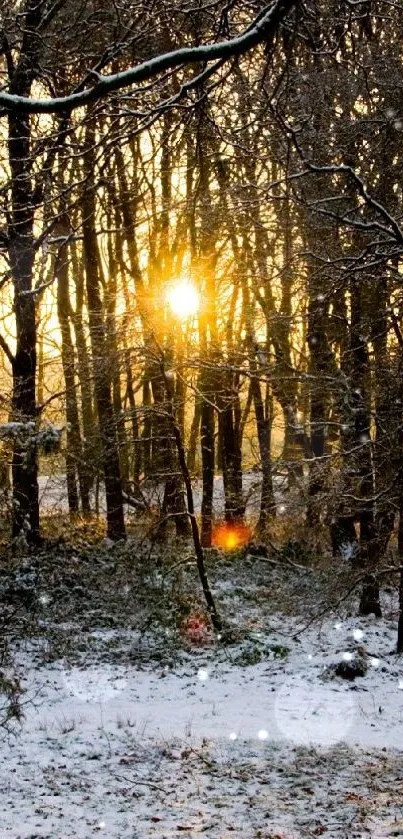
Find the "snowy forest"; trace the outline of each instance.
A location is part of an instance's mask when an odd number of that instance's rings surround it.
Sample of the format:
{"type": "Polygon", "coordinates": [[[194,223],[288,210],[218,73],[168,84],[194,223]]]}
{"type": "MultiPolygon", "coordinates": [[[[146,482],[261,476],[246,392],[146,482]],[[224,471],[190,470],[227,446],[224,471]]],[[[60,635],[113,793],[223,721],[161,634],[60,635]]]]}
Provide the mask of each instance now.
{"type": "Polygon", "coordinates": [[[403,207],[403,3],[399,0],[19,0],[0,0],[0,813],[0,839],[87,839],[100,833],[111,839],[208,835],[212,839],[295,839],[403,836],[401,749],[403,745],[403,207]]]}

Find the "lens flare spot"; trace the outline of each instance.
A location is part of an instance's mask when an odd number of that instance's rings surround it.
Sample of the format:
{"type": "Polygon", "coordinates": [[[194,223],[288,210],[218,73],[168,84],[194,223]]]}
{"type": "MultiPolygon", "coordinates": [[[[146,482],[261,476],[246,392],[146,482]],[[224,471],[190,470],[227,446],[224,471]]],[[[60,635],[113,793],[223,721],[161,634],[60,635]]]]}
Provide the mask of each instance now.
{"type": "Polygon", "coordinates": [[[209,671],[205,668],[200,668],[197,673],[198,679],[202,682],[204,682],[208,680],[209,676],[209,671]]]}
{"type": "MultiPolygon", "coordinates": [[[[213,637],[210,624],[205,615],[201,613],[193,612],[183,619],[180,626],[181,633],[187,642],[195,646],[200,646],[211,645],[213,642],[213,637]]],[[[200,672],[207,672],[205,669],[201,668],[200,672]]],[[[204,679],[199,676],[199,678],[202,682],[204,679]]]]}
{"type": "Polygon", "coordinates": [[[217,547],[227,551],[235,550],[240,547],[246,544],[250,541],[251,533],[249,528],[245,525],[240,523],[238,524],[223,523],[218,525],[213,531],[212,544],[217,547]]]}

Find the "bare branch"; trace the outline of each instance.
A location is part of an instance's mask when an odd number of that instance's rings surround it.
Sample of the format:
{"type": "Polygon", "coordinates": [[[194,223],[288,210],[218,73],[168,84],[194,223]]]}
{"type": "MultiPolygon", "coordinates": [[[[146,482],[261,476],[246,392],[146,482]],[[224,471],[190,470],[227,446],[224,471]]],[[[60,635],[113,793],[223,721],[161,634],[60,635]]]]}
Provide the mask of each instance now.
{"type": "Polygon", "coordinates": [[[13,365],[14,361],[14,357],[6,341],[0,333],[0,346],[4,353],[8,359],[11,365],[13,365]]]}
{"type": "Polygon", "coordinates": [[[105,97],[112,93],[155,77],[165,71],[203,62],[216,61],[241,55],[273,36],[288,13],[299,4],[301,0],[273,0],[259,16],[257,20],[240,35],[228,40],[202,46],[184,48],[168,52],[143,62],[136,67],[115,74],[105,75],[97,74],[97,80],[94,86],[77,93],[66,96],[49,99],[37,99],[0,92],[0,106],[7,110],[29,113],[45,113],[68,112],[105,97]]]}

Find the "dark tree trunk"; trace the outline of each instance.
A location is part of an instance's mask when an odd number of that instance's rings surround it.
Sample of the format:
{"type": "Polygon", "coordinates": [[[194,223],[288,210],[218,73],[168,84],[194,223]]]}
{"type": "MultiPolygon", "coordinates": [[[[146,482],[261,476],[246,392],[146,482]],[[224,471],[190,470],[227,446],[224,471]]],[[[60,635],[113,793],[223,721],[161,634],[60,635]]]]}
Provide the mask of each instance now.
{"type": "Polygon", "coordinates": [[[66,456],[66,472],[68,499],[70,513],[74,515],[79,511],[79,501],[76,478],[78,475],[82,510],[83,514],[88,515],[90,512],[89,485],[88,475],[85,466],[80,430],[75,377],[75,355],[71,332],[69,315],[70,309],[68,258],[68,245],[62,245],[56,258],[54,271],[57,282],[57,306],[61,337],[61,348],[62,364],[66,390],[67,451],[66,456]]]}
{"type": "Polygon", "coordinates": [[[368,350],[366,341],[363,335],[362,291],[358,281],[353,277],[351,285],[351,351],[352,363],[351,378],[352,390],[351,397],[354,422],[354,444],[356,448],[355,476],[358,480],[361,499],[358,514],[360,530],[359,548],[355,560],[355,565],[367,571],[361,595],[359,610],[360,615],[373,614],[378,617],[382,616],[379,598],[379,588],[376,578],[372,573],[377,561],[377,538],[374,511],[374,483],[370,431],[371,416],[370,409],[371,404],[368,350]]]}
{"type": "Polygon", "coordinates": [[[309,308],[309,326],[307,338],[310,352],[310,372],[312,384],[310,395],[310,442],[313,459],[310,465],[307,514],[307,524],[313,530],[319,525],[321,512],[323,505],[323,459],[325,452],[325,432],[328,409],[328,396],[325,384],[325,375],[328,366],[327,359],[327,340],[325,332],[326,313],[324,300],[321,295],[317,296],[317,289],[313,283],[309,308]]]}
{"type": "MultiPolygon", "coordinates": [[[[218,631],[222,631],[222,622],[216,607],[215,602],[210,586],[204,559],[204,554],[195,513],[193,496],[191,478],[187,465],[185,451],[179,428],[176,423],[173,411],[169,415],[170,426],[172,430],[178,456],[178,462],[186,493],[187,507],[187,513],[190,523],[198,570],[207,606],[211,619],[214,628],[218,631]]],[[[165,376],[165,381],[168,400],[170,403],[171,395],[169,382],[165,376]]]]}
{"type": "Polygon", "coordinates": [[[334,517],[330,524],[330,534],[333,556],[338,556],[354,563],[358,548],[358,539],[353,516],[345,516],[340,515],[334,517]]]}
{"type": "Polygon", "coordinates": [[[160,538],[164,533],[168,517],[173,517],[177,535],[186,537],[190,535],[190,526],[185,506],[182,476],[178,464],[176,451],[173,447],[171,420],[173,416],[176,424],[173,383],[168,379],[161,359],[160,363],[155,362],[154,374],[152,378],[152,386],[155,406],[157,410],[153,417],[158,420],[157,430],[158,436],[158,445],[155,450],[154,461],[155,474],[165,481],[163,502],[161,512],[161,520],[158,530],[160,538]],[[171,388],[167,394],[167,387],[171,388]]]}
{"type": "Polygon", "coordinates": [[[130,351],[126,350],[125,356],[126,376],[127,397],[130,408],[130,414],[132,433],[132,453],[133,451],[131,474],[135,494],[138,494],[140,487],[140,483],[142,464],[142,451],[140,441],[140,433],[138,416],[133,384],[133,378],[130,355],[130,351]]]}
{"type": "Polygon", "coordinates": [[[99,259],[95,228],[96,221],[94,183],[94,129],[93,122],[87,124],[85,163],[86,184],[82,203],[84,260],[85,266],[87,298],[89,313],[89,324],[93,358],[94,384],[102,452],[107,514],[107,536],[113,540],[125,539],[125,531],[122,488],[116,426],[111,395],[111,375],[109,367],[106,334],[100,290],[99,259]]]}
{"type": "Polygon", "coordinates": [[[211,547],[212,538],[213,516],[213,501],[214,481],[215,459],[215,442],[214,438],[215,424],[214,409],[209,399],[203,399],[203,390],[207,397],[208,390],[207,385],[203,375],[203,382],[199,385],[202,391],[200,432],[203,488],[202,489],[201,522],[201,543],[203,547],[211,547]]]}
{"type": "MultiPolygon", "coordinates": [[[[116,418],[119,456],[122,484],[126,491],[128,490],[129,472],[128,442],[127,438],[124,413],[122,409],[121,376],[116,317],[116,307],[118,292],[118,283],[119,265],[116,253],[116,245],[109,233],[107,242],[108,262],[108,277],[106,287],[106,323],[107,339],[110,355],[113,402],[114,413],[116,418]]],[[[115,175],[111,167],[108,181],[109,213],[110,219],[114,218],[117,230],[120,231],[122,226],[121,219],[114,182],[115,175]]]]}
{"type": "Polygon", "coordinates": [[[259,516],[257,527],[258,532],[263,538],[267,530],[268,526],[275,516],[276,510],[274,496],[272,471],[271,456],[271,417],[267,415],[262,393],[261,384],[257,376],[258,371],[255,362],[251,363],[251,386],[256,422],[262,478],[261,497],[259,516]]]}
{"type": "Polygon", "coordinates": [[[144,476],[147,480],[152,477],[152,435],[153,431],[151,401],[151,388],[147,368],[144,373],[143,382],[143,400],[142,400],[144,419],[143,420],[142,443],[142,456],[143,462],[144,476]]]}
{"type": "Polygon", "coordinates": [[[77,370],[81,399],[81,408],[83,435],[83,468],[85,475],[85,482],[90,493],[93,486],[97,466],[99,446],[99,440],[93,403],[92,384],[92,372],[84,325],[84,263],[77,258],[77,252],[74,242],[71,247],[72,271],[75,287],[76,307],[74,312],[70,313],[74,329],[77,358],[77,370]]]}
{"type": "Polygon", "coordinates": [[[194,411],[189,436],[187,461],[190,474],[194,473],[196,469],[196,458],[197,444],[199,433],[201,418],[201,408],[202,402],[199,394],[197,392],[195,399],[194,411]]]}
{"type": "MultiPolygon", "coordinates": [[[[32,293],[34,257],[33,227],[34,221],[34,204],[31,177],[32,172],[30,116],[11,112],[8,116],[8,148],[11,177],[11,204],[8,227],[9,259],[14,288],[14,308],[16,327],[16,350],[12,365],[13,381],[12,408],[13,421],[23,423],[26,431],[21,440],[17,437],[14,443],[12,465],[13,495],[12,524],[12,536],[17,537],[23,532],[29,542],[36,543],[40,538],[37,453],[35,441],[35,433],[37,421],[36,392],[36,324],[35,297],[32,293]]],[[[19,61],[10,82],[10,94],[29,96],[33,77],[33,70],[38,42],[35,30],[40,20],[40,5],[32,0],[26,4],[23,41],[19,61]]]]}
{"type": "Polygon", "coordinates": [[[241,522],[244,518],[245,508],[242,492],[242,454],[238,437],[234,412],[234,401],[230,393],[217,395],[220,408],[218,421],[221,434],[222,450],[222,466],[225,501],[225,520],[229,523],[241,522]]]}

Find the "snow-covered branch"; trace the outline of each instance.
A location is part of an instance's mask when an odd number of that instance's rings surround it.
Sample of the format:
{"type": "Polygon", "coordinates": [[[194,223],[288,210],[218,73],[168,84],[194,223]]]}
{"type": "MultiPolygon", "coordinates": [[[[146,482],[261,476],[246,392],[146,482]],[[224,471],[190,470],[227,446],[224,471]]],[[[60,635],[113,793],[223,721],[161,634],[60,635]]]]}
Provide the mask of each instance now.
{"type": "Polygon", "coordinates": [[[0,106],[8,110],[30,113],[45,113],[68,112],[100,99],[112,93],[153,78],[164,72],[196,63],[215,61],[241,55],[272,36],[288,13],[299,4],[301,0],[273,0],[251,25],[239,36],[213,44],[179,49],[156,56],[128,70],[113,74],[105,75],[97,73],[93,86],[67,96],[47,99],[39,99],[0,92],[0,106]]]}

